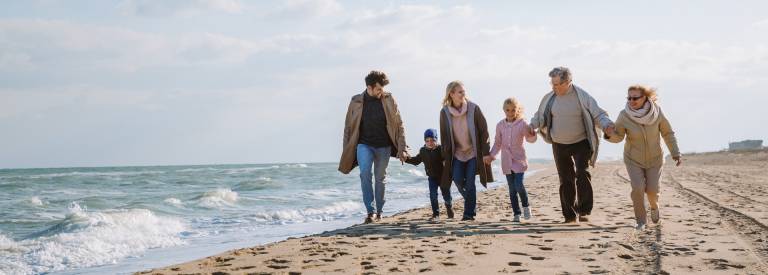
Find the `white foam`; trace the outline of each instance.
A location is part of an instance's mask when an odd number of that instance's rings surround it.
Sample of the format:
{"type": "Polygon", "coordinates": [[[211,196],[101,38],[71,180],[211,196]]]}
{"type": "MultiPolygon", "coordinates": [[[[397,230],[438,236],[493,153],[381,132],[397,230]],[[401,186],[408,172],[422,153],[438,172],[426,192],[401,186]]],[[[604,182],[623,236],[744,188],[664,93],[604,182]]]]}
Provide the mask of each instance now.
{"type": "Polygon", "coordinates": [[[199,199],[199,205],[204,207],[211,208],[218,208],[224,206],[232,206],[238,201],[239,197],[238,193],[233,191],[228,188],[218,188],[218,189],[204,193],[199,199]]]}
{"type": "Polygon", "coordinates": [[[359,202],[351,201],[342,201],[340,202],[336,202],[330,205],[322,207],[313,207],[297,210],[292,209],[263,212],[258,212],[253,215],[254,218],[262,222],[275,223],[293,223],[313,221],[326,221],[349,216],[357,213],[361,213],[363,209],[363,205],[359,202]]]}
{"type": "Polygon", "coordinates": [[[170,197],[171,198],[166,198],[164,201],[165,203],[176,206],[180,206],[184,204],[180,200],[176,198],[170,197]]]}
{"type": "Polygon", "coordinates": [[[123,258],[141,255],[146,249],[179,245],[183,243],[178,235],[186,229],[186,225],[178,219],[157,216],[149,210],[139,209],[116,210],[101,212],[88,212],[74,202],[69,209],[70,213],[58,224],[40,233],[35,237],[14,242],[0,235],[0,265],[0,273],[17,274],[42,273],[114,263],[123,258]]]}
{"type": "Polygon", "coordinates": [[[408,172],[409,173],[412,175],[419,177],[426,177],[426,175],[421,171],[417,169],[409,169],[408,172]]]}
{"type": "Polygon", "coordinates": [[[44,204],[44,203],[38,196],[34,196],[30,198],[29,197],[28,203],[35,206],[43,206],[44,204]]]}
{"type": "Polygon", "coordinates": [[[166,172],[164,171],[132,171],[130,172],[76,172],[56,173],[42,174],[26,176],[28,178],[34,179],[47,178],[65,177],[72,176],[114,176],[112,177],[127,176],[142,175],[161,174],[166,172]]]}
{"type": "Polygon", "coordinates": [[[302,163],[299,163],[295,164],[286,164],[281,167],[288,168],[306,168],[309,166],[306,164],[302,163]]]}

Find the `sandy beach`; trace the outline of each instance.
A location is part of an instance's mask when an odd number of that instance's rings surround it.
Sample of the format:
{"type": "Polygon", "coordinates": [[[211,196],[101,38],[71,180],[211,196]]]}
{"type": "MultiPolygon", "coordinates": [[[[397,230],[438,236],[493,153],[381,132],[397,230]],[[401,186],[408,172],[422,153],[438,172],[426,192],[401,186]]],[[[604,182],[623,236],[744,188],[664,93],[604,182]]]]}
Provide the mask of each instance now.
{"type": "MultiPolygon", "coordinates": [[[[764,274],[768,272],[768,150],[736,153],[723,152],[685,155],[683,167],[675,167],[669,162],[664,168],[660,200],[662,220],[660,224],[652,224],[644,231],[635,231],[626,170],[622,162],[601,162],[592,170],[595,205],[590,221],[576,224],[562,224],[558,192],[558,178],[553,166],[537,167],[540,171],[525,181],[533,209],[534,219],[520,223],[511,223],[512,215],[506,186],[478,194],[478,215],[476,221],[441,220],[435,223],[429,222],[430,210],[424,207],[384,218],[376,224],[360,225],[260,246],[235,250],[186,263],[136,273],[141,274],[389,274],[397,273],[462,274],[532,273],[539,274],[764,274]]],[[[461,213],[462,200],[457,199],[453,205],[457,213],[461,213]]]]}

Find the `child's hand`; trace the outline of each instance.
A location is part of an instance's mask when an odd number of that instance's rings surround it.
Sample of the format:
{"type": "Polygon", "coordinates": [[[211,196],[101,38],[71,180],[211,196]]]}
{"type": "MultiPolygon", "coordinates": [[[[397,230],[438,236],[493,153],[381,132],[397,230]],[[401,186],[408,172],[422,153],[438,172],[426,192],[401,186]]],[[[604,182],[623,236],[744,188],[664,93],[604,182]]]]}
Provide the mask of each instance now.
{"type": "Polygon", "coordinates": [[[491,156],[485,156],[483,157],[483,161],[486,165],[490,165],[492,163],[493,159],[491,156]]]}

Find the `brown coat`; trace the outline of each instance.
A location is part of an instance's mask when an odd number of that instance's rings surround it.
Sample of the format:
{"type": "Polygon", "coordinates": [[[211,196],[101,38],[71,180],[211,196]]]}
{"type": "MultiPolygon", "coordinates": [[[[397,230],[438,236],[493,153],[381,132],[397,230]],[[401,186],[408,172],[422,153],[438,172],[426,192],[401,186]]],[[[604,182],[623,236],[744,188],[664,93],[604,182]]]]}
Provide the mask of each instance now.
{"type": "MultiPolygon", "coordinates": [[[[467,114],[468,124],[475,148],[477,165],[476,175],[480,175],[480,181],[483,186],[487,187],[487,182],[494,182],[491,166],[485,164],[482,160],[482,156],[489,156],[490,146],[490,139],[486,120],[479,107],[475,104],[468,101],[468,109],[467,114]]],[[[454,158],[454,146],[453,137],[450,120],[450,114],[446,106],[440,112],[440,138],[444,161],[444,167],[440,184],[442,188],[450,187],[452,180],[452,162],[454,158]]]]}
{"type": "MultiPolygon", "coordinates": [[[[350,173],[358,164],[356,157],[356,149],[360,134],[360,124],[362,117],[365,90],[363,93],[353,96],[349,105],[346,115],[343,137],[343,147],[338,170],[345,174],[350,173]]],[[[396,157],[407,150],[403,123],[401,119],[397,104],[391,93],[384,92],[381,99],[387,122],[387,132],[393,145],[391,155],[392,157],[396,157]]]]}

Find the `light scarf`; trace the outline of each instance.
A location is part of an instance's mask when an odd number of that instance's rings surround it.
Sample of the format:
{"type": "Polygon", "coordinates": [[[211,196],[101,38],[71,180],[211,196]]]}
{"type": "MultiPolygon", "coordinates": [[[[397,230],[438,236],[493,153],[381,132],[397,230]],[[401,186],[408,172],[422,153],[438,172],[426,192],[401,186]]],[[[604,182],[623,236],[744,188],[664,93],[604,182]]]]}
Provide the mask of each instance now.
{"type": "Polygon", "coordinates": [[[658,118],[660,111],[660,107],[654,102],[647,100],[642,108],[636,110],[631,108],[630,104],[628,102],[625,107],[625,111],[628,115],[630,119],[642,125],[649,125],[655,122],[658,118]]]}

